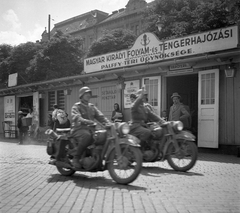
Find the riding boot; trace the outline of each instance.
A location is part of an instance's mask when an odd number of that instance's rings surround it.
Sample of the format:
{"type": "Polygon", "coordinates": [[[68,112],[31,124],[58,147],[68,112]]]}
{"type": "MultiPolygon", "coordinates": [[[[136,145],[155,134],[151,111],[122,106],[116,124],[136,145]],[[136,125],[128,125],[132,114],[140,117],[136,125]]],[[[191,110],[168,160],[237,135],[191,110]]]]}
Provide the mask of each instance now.
{"type": "Polygon", "coordinates": [[[80,160],[79,156],[74,156],[73,161],[73,166],[76,168],[81,168],[81,165],[79,160],[80,160]]]}

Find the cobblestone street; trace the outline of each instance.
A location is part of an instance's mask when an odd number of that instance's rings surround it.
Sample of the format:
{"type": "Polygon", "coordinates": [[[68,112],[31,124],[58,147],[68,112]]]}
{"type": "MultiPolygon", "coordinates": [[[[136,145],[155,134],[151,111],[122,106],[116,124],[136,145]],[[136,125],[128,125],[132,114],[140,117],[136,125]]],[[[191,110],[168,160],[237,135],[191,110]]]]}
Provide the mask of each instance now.
{"type": "Polygon", "coordinates": [[[54,213],[58,212],[65,213],[75,213],[79,212],[90,213],[201,213],[240,213],[240,158],[230,155],[226,155],[203,153],[199,153],[199,159],[194,168],[187,173],[176,172],[169,167],[167,162],[145,163],[141,174],[136,181],[127,186],[116,184],[109,176],[108,171],[93,173],[76,173],[70,177],[65,177],[60,175],[55,167],[48,164],[49,157],[46,153],[46,147],[41,145],[21,145],[11,142],[0,142],[0,164],[1,168],[0,177],[0,213],[54,213]]]}

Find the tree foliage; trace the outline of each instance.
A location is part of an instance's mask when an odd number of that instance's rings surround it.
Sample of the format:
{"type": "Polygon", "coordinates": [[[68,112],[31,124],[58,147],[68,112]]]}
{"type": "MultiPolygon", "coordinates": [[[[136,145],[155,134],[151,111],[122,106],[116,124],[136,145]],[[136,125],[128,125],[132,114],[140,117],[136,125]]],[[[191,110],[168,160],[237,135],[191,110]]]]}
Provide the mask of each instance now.
{"type": "Polygon", "coordinates": [[[0,84],[3,86],[7,84],[6,80],[8,76],[8,63],[7,59],[11,54],[11,52],[13,48],[11,45],[6,44],[2,44],[1,46],[0,44],[0,84]]]}
{"type": "Polygon", "coordinates": [[[24,84],[29,83],[28,76],[26,70],[29,65],[30,60],[33,59],[34,56],[40,47],[40,45],[36,43],[31,42],[27,42],[14,47],[8,47],[9,52],[5,54],[5,59],[1,62],[0,67],[1,72],[4,73],[2,77],[2,81],[5,85],[9,77],[8,76],[9,74],[18,73],[18,84],[24,84]]]}
{"type": "Polygon", "coordinates": [[[82,43],[82,40],[78,38],[74,38],[68,34],[64,34],[58,30],[48,43],[35,55],[34,59],[30,62],[31,66],[28,68],[28,72],[31,73],[31,77],[33,81],[36,75],[38,75],[38,80],[47,80],[69,76],[81,74],[83,67],[83,52],[81,47],[82,43]]]}
{"type": "Polygon", "coordinates": [[[204,31],[212,29],[220,28],[232,25],[237,23],[240,19],[240,0],[176,0],[156,0],[154,7],[151,7],[146,10],[144,16],[144,31],[152,32],[156,34],[160,39],[165,39],[174,38],[204,31]],[[162,29],[159,33],[156,24],[159,19],[162,24],[162,29]]]}
{"type": "Polygon", "coordinates": [[[18,85],[57,78],[75,75],[80,74],[83,69],[83,56],[84,54],[81,47],[83,40],[74,38],[70,35],[64,34],[60,31],[57,31],[50,41],[43,43],[35,43],[29,42],[12,47],[9,45],[0,45],[0,56],[1,60],[0,65],[0,70],[2,74],[0,77],[1,81],[1,86],[5,85],[8,79],[8,75],[14,73],[18,73],[18,85]]]}
{"type": "Polygon", "coordinates": [[[90,57],[103,54],[110,52],[118,51],[124,49],[126,49],[133,45],[134,41],[135,41],[136,37],[132,32],[124,29],[116,29],[109,31],[105,31],[102,37],[92,43],[92,44],[89,48],[89,50],[87,54],[87,57],[90,57]]]}

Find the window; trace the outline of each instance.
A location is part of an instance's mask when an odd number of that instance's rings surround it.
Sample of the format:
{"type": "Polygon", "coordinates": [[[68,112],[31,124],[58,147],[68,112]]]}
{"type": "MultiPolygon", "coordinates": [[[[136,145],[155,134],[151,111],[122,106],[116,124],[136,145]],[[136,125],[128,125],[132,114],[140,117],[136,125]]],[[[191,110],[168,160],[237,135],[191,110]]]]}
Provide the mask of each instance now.
{"type": "Polygon", "coordinates": [[[201,104],[205,104],[203,105],[210,104],[214,104],[215,102],[215,74],[213,73],[209,74],[203,74],[202,77],[202,82],[201,80],[202,87],[201,96],[202,94],[201,100],[201,104]]]}
{"type": "Polygon", "coordinates": [[[56,104],[57,104],[59,108],[64,110],[65,108],[65,101],[64,92],[63,90],[59,90],[57,91],[52,91],[48,92],[48,111],[52,111],[53,109],[53,105],[56,104]]]}

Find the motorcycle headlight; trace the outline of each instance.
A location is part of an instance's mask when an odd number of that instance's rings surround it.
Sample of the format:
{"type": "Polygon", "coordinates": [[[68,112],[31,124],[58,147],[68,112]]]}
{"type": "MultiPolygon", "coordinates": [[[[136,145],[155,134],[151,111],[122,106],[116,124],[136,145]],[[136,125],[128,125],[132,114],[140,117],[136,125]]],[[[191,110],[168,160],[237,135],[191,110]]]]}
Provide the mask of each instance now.
{"type": "Polygon", "coordinates": [[[180,121],[174,121],[173,124],[173,129],[176,131],[182,131],[183,129],[183,123],[180,121]]]}
{"type": "Polygon", "coordinates": [[[130,126],[125,122],[121,123],[118,127],[118,131],[121,135],[125,135],[129,133],[130,129],[130,126]]]}

